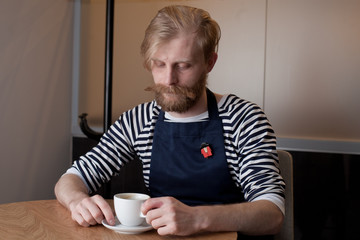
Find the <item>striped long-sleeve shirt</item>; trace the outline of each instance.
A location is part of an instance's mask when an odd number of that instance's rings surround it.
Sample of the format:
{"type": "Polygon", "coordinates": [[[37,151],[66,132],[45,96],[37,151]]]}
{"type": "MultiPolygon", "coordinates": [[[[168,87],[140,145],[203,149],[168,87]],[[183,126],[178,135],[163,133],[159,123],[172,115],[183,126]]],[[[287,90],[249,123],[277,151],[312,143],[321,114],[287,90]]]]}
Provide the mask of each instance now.
{"type": "MultiPolygon", "coordinates": [[[[252,201],[262,199],[272,200],[284,213],[284,192],[285,184],[279,173],[275,134],[263,111],[257,105],[231,94],[224,95],[218,105],[220,118],[222,118],[226,159],[229,171],[235,184],[242,189],[245,201],[252,201]]],[[[122,166],[133,159],[135,155],[142,161],[145,185],[149,187],[152,144],[156,121],[161,108],[155,101],[141,104],[122,114],[119,118],[102,137],[99,144],[73,164],[72,168],[67,172],[79,174],[88,187],[90,192],[94,191],[104,183],[110,180],[112,176],[118,174],[122,166]]],[[[205,113],[199,116],[184,121],[206,121],[209,115],[205,113]]],[[[177,121],[171,118],[167,121],[177,121]]]]}

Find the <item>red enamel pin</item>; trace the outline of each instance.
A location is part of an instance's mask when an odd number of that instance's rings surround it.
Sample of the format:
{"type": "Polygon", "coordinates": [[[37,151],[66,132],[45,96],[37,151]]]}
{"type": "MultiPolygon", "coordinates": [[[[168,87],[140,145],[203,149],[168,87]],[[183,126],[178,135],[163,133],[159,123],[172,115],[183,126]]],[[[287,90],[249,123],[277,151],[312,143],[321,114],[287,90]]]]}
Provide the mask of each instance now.
{"type": "Polygon", "coordinates": [[[207,143],[202,143],[201,146],[201,152],[205,159],[206,158],[210,157],[212,156],[212,152],[209,144],[207,143]]]}

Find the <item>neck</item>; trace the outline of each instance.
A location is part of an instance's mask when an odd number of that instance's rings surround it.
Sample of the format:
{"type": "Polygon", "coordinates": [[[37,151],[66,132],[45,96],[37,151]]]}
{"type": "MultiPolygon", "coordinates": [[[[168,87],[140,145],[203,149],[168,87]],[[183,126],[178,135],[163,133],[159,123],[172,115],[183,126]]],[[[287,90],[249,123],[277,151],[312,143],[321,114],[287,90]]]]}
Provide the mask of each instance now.
{"type": "Polygon", "coordinates": [[[202,113],[207,111],[207,101],[206,88],[205,88],[201,96],[194,106],[193,106],[188,110],[187,111],[182,113],[176,112],[167,112],[172,116],[178,118],[183,118],[196,116],[202,113]]]}

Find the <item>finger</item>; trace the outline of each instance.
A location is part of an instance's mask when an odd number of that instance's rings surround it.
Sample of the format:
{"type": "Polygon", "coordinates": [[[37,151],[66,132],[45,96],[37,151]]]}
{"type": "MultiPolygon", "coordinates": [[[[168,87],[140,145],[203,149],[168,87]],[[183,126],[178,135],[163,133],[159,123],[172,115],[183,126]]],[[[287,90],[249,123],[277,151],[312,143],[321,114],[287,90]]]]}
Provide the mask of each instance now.
{"type": "Polygon", "coordinates": [[[153,220],[158,218],[162,216],[161,210],[161,206],[163,206],[163,202],[162,202],[161,198],[150,198],[143,203],[141,209],[142,213],[146,216],[145,218],[147,223],[151,225],[153,220]]]}
{"type": "Polygon", "coordinates": [[[107,222],[111,225],[115,225],[115,218],[114,213],[112,209],[106,200],[101,197],[95,199],[97,205],[102,214],[98,217],[101,217],[101,219],[96,218],[99,224],[100,224],[103,219],[105,218],[107,222]]]}
{"type": "Polygon", "coordinates": [[[141,210],[144,215],[147,215],[148,211],[152,210],[153,209],[160,208],[164,203],[164,197],[160,197],[158,198],[151,198],[146,200],[142,205],[141,210]]]}
{"type": "Polygon", "coordinates": [[[162,236],[170,235],[174,235],[176,234],[175,231],[171,231],[168,226],[163,226],[165,227],[161,227],[157,229],[158,234],[162,236]]]}
{"type": "Polygon", "coordinates": [[[155,220],[163,217],[163,213],[161,209],[157,208],[156,208],[148,211],[146,215],[146,222],[151,225],[156,229],[162,225],[158,222],[160,221],[154,222],[154,220],[155,220]],[[154,224],[155,222],[155,226],[154,224]]]}
{"type": "Polygon", "coordinates": [[[81,207],[80,208],[78,212],[78,215],[74,215],[77,217],[77,221],[80,225],[84,226],[93,225],[97,224],[96,220],[95,220],[90,212],[87,208],[81,207]]]}
{"type": "Polygon", "coordinates": [[[158,229],[162,227],[165,227],[168,223],[163,215],[158,215],[159,211],[152,210],[152,211],[148,212],[151,213],[156,212],[156,216],[155,214],[153,214],[150,216],[149,217],[149,222],[148,222],[154,229],[158,229]]]}
{"type": "Polygon", "coordinates": [[[90,224],[93,225],[100,223],[104,218],[103,214],[99,207],[98,208],[97,199],[98,197],[92,196],[94,197],[87,198],[80,202],[79,206],[78,204],[79,210],[79,212],[85,220],[86,221],[90,224]]]}
{"type": "Polygon", "coordinates": [[[73,213],[72,215],[72,219],[77,222],[80,226],[87,227],[91,226],[90,225],[89,223],[85,221],[83,217],[78,213],[73,213]]]}
{"type": "Polygon", "coordinates": [[[90,205],[88,208],[89,215],[85,212],[83,213],[86,213],[86,217],[85,215],[84,218],[90,221],[92,221],[88,223],[91,223],[93,225],[97,223],[98,224],[102,223],[101,222],[104,218],[104,216],[100,208],[96,205],[90,205]]]}
{"type": "Polygon", "coordinates": [[[178,225],[175,223],[172,222],[168,223],[159,227],[160,228],[154,228],[157,229],[158,234],[163,236],[168,235],[181,235],[179,232],[178,225]]]}

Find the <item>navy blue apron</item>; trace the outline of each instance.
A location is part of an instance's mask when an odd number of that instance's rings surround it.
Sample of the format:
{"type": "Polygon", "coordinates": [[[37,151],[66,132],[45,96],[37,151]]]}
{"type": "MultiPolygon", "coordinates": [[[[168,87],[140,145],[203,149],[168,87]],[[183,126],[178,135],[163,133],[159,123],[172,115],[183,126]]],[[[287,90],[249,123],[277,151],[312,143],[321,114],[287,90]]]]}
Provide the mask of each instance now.
{"type": "Polygon", "coordinates": [[[209,120],[200,122],[182,123],[177,123],[165,121],[163,111],[160,112],[155,128],[152,150],[149,185],[150,194],[152,197],[171,196],[188,205],[222,204],[239,202],[243,202],[243,195],[232,179],[229,170],[225,154],[223,131],[222,121],[219,117],[217,103],[215,96],[211,91],[207,89],[207,96],[209,120]],[[204,149],[206,152],[211,151],[210,155],[204,153],[204,149]]]}
{"type": "MultiPolygon", "coordinates": [[[[235,184],[231,177],[228,166],[225,153],[222,121],[219,116],[216,98],[211,91],[207,89],[207,96],[209,121],[186,123],[176,123],[165,121],[163,111],[160,112],[155,128],[153,142],[150,171],[149,188],[151,197],[171,196],[190,206],[235,203],[244,201],[243,194],[240,189],[235,184]],[[205,154],[204,151],[210,150],[212,154],[205,154]]],[[[273,239],[273,236],[248,236],[238,233],[237,240],[262,240],[273,239]]]]}

